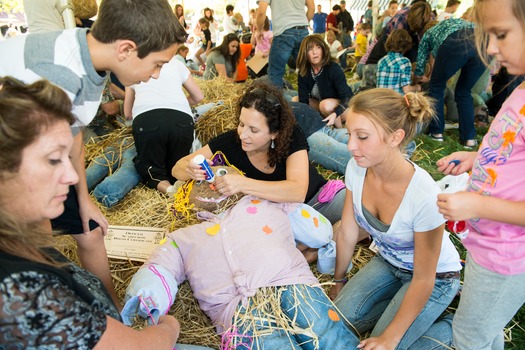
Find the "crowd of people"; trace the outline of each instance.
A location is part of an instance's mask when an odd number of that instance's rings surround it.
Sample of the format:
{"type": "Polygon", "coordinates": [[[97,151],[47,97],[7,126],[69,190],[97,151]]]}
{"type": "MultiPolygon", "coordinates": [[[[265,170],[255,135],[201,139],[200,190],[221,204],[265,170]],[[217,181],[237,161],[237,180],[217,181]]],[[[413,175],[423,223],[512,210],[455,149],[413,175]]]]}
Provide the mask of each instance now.
{"type": "Polygon", "coordinates": [[[30,33],[0,41],[0,330],[0,343],[7,348],[103,349],[107,348],[208,349],[177,343],[181,325],[169,312],[181,283],[188,280],[199,305],[220,334],[234,334],[228,349],[504,349],[503,329],[525,302],[525,192],[519,191],[525,151],[525,86],[519,76],[525,74],[525,4],[519,0],[478,0],[460,19],[456,14],[460,1],[450,0],[438,15],[427,1],[415,0],[404,7],[392,0],[380,15],[370,2],[364,16],[355,23],[343,0],[327,14],[311,0],[260,0],[246,22],[232,4],[225,7],[222,22],[211,7],[203,8],[196,21],[189,21],[182,5],[171,6],[166,0],[102,0],[94,24],[77,17],[78,28],[68,28],[55,1],[26,1],[30,33]],[[171,232],[131,280],[123,301],[115,292],[104,242],[109,223],[91,197],[84,159],[84,130],[99,115],[121,114],[131,122],[134,150],[130,178],[114,178],[112,188],[126,187],[125,181],[136,179],[171,198],[189,185],[205,184],[218,204],[231,197],[238,202],[203,216],[205,222],[171,232]],[[444,192],[429,173],[410,160],[414,137],[425,132],[436,145],[444,141],[445,118],[450,111],[447,93],[459,114],[458,138],[465,150],[441,157],[434,166],[446,177],[470,173],[463,187],[444,192]],[[195,125],[202,111],[215,107],[215,101],[206,105],[198,80],[245,85],[233,103],[237,127],[218,135],[202,146],[195,137],[195,125]],[[493,119],[484,136],[477,135],[475,85],[484,85],[499,64],[508,84],[497,91],[493,119]],[[82,268],[57,251],[52,238],[55,234],[72,235],[82,268]],[[378,253],[354,274],[350,273],[357,243],[371,241],[378,253]],[[333,275],[332,284],[326,293],[308,265],[318,260],[318,271],[333,275]],[[254,53],[268,62],[261,72],[250,72],[247,63],[254,53]],[[292,65],[297,75],[297,91],[286,87],[285,72],[292,65]],[[149,319],[150,326],[138,331],[129,327],[137,315],[149,319]],[[210,177],[208,166],[226,165],[236,170],[210,177]],[[464,262],[445,227],[459,238],[467,253],[464,262]],[[314,163],[339,174],[337,181],[323,178],[314,163]],[[355,72],[360,81],[349,86],[345,71],[355,72]],[[308,240],[318,230],[325,240],[308,240]],[[456,313],[448,308],[459,295],[456,313]],[[117,94],[121,103],[103,96],[117,94]],[[356,66],[346,67],[351,56],[356,66]],[[193,161],[199,155],[206,164],[193,161]]]}

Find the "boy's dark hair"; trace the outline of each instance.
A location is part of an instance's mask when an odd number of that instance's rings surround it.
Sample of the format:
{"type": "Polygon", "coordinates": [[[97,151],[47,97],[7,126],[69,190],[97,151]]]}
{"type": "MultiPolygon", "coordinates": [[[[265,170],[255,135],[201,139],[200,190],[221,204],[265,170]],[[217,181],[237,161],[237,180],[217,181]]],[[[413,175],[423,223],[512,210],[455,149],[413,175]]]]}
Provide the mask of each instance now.
{"type": "Polygon", "coordinates": [[[461,4],[462,3],[458,0],[448,0],[446,6],[446,8],[451,7],[457,4],[461,4]]]}
{"type": "Polygon", "coordinates": [[[399,4],[397,0],[391,0],[388,5],[389,6],[393,4],[399,4]]]}
{"type": "Polygon", "coordinates": [[[337,4],[333,6],[332,9],[334,11],[341,10],[341,9],[340,5],[337,5],[337,4]]]}
{"type": "Polygon", "coordinates": [[[91,28],[91,33],[95,39],[105,44],[109,44],[119,40],[132,40],[137,46],[137,54],[139,58],[143,58],[152,52],[156,52],[164,50],[177,43],[184,43],[187,37],[187,33],[178,21],[167,0],[105,0],[101,2],[97,19],[91,28]]]}
{"type": "Polygon", "coordinates": [[[372,7],[373,3],[373,2],[374,1],[370,0],[367,5],[368,7],[372,7]]]}
{"type": "Polygon", "coordinates": [[[230,13],[234,11],[234,6],[230,4],[228,5],[227,5],[225,9],[226,11],[226,13],[230,13]]]}
{"type": "Polygon", "coordinates": [[[204,24],[209,27],[209,23],[207,19],[204,17],[203,17],[199,19],[198,22],[200,24],[204,24]]]}
{"type": "Polygon", "coordinates": [[[387,52],[392,52],[403,53],[411,49],[412,45],[412,39],[406,30],[402,29],[397,29],[392,31],[387,40],[385,44],[385,48],[387,52]]]}
{"type": "Polygon", "coordinates": [[[361,28],[359,29],[364,30],[372,30],[372,26],[371,23],[364,22],[366,23],[361,23],[361,28]]]}

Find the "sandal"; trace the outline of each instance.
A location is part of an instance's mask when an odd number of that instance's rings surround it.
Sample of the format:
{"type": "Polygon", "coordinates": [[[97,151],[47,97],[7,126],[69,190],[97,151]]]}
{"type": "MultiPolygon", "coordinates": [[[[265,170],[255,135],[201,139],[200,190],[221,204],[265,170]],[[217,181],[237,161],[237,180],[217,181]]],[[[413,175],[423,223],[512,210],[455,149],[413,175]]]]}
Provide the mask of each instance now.
{"type": "Polygon", "coordinates": [[[429,134],[428,136],[433,140],[439,142],[443,142],[444,140],[443,136],[437,136],[433,134],[429,134]]]}

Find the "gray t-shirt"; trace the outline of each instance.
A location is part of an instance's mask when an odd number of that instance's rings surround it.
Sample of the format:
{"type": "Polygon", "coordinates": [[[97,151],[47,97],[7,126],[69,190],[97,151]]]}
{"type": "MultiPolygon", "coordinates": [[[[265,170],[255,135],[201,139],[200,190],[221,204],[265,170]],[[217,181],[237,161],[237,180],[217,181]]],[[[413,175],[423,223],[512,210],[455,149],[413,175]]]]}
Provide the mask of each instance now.
{"type": "Polygon", "coordinates": [[[226,61],[223,55],[218,51],[211,51],[206,60],[206,68],[203,77],[206,80],[210,80],[214,78],[220,76],[216,69],[215,64],[221,64],[225,66],[226,72],[228,77],[231,78],[233,77],[233,68],[230,62],[226,61]]]}
{"type": "Polygon", "coordinates": [[[308,21],[306,15],[306,4],[305,0],[259,0],[262,2],[266,2],[271,9],[272,27],[274,36],[277,36],[283,33],[287,29],[298,26],[308,26],[308,21]]]}

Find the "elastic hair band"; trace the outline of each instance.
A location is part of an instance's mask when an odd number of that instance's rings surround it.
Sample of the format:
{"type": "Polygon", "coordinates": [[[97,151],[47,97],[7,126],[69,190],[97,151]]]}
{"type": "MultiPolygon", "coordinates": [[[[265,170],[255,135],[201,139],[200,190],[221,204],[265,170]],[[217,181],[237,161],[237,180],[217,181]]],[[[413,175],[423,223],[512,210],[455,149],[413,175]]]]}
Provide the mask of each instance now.
{"type": "Polygon", "coordinates": [[[405,93],[404,98],[408,107],[410,107],[410,103],[408,99],[406,94],[405,93]]]}

